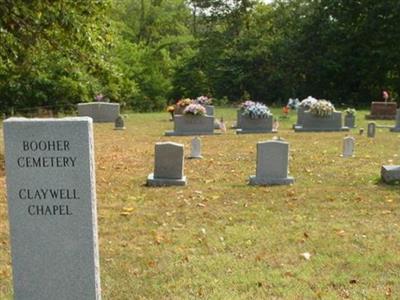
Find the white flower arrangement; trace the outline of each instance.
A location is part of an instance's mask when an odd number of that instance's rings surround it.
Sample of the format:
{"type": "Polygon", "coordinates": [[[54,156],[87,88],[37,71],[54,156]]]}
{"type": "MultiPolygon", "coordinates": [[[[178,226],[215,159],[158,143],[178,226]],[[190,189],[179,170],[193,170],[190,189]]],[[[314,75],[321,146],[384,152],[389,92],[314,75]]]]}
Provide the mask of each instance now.
{"type": "Polygon", "coordinates": [[[307,108],[309,108],[318,101],[317,99],[312,97],[313,96],[308,96],[308,97],[304,99],[301,101],[299,106],[303,108],[309,109],[307,108]]]}
{"type": "Polygon", "coordinates": [[[242,113],[241,114],[250,118],[253,119],[267,118],[272,116],[272,114],[270,110],[267,106],[263,104],[258,102],[247,101],[241,105],[241,109],[242,113]]]}
{"type": "Polygon", "coordinates": [[[200,96],[196,98],[194,102],[197,104],[204,105],[211,105],[212,103],[212,98],[210,98],[206,96],[200,96]]]}
{"type": "Polygon", "coordinates": [[[203,105],[197,104],[191,104],[187,106],[186,107],[183,112],[184,115],[191,115],[198,116],[202,116],[206,114],[206,110],[203,105]]]}
{"type": "Polygon", "coordinates": [[[324,118],[330,116],[335,110],[335,109],[332,103],[329,101],[322,99],[323,100],[319,100],[312,104],[308,111],[315,116],[324,118]]]}
{"type": "Polygon", "coordinates": [[[300,106],[300,102],[298,98],[292,99],[294,98],[289,98],[287,106],[288,107],[291,109],[298,110],[296,109],[300,106]]]}

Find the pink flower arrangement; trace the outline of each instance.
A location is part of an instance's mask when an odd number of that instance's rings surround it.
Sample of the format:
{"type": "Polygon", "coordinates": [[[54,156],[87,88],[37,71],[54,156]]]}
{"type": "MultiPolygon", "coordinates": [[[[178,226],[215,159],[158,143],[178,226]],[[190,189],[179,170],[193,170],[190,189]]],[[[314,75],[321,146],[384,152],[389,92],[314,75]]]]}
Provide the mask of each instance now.
{"type": "Polygon", "coordinates": [[[211,105],[212,103],[212,99],[206,96],[200,96],[195,99],[195,103],[203,105],[211,105]]]}
{"type": "Polygon", "coordinates": [[[382,93],[383,98],[386,103],[389,98],[389,94],[385,89],[382,93]]]}
{"type": "Polygon", "coordinates": [[[206,114],[206,110],[203,105],[197,104],[190,104],[184,109],[183,114],[185,115],[189,115],[202,116],[206,114]]]}
{"type": "Polygon", "coordinates": [[[252,106],[256,105],[256,103],[254,101],[248,100],[246,101],[242,103],[241,102],[240,108],[241,110],[245,110],[252,106]]]}
{"type": "Polygon", "coordinates": [[[104,96],[101,92],[99,95],[98,93],[95,97],[95,101],[99,102],[103,101],[105,97],[104,96]]]}

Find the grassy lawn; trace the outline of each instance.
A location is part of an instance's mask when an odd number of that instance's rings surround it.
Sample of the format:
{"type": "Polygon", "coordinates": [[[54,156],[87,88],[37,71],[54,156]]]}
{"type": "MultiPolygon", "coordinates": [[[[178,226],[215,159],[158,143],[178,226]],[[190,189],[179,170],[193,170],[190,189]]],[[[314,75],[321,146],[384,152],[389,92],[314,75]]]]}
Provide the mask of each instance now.
{"type": "MultiPolygon", "coordinates": [[[[113,124],[95,124],[95,140],[102,292],[103,299],[375,299],[400,299],[400,185],[385,185],[379,182],[381,164],[400,164],[400,133],[392,133],[387,129],[377,129],[377,136],[373,139],[358,135],[358,128],[351,133],[356,139],[356,158],[341,159],[342,140],[346,133],[294,133],[291,127],[296,118],[294,113],[287,119],[280,119],[279,135],[290,143],[290,171],[296,182],[293,186],[252,187],[247,184],[249,175],[255,174],[256,143],[274,137],[270,134],[236,135],[233,129],[221,136],[206,136],[202,138],[203,160],[185,160],[185,173],[188,179],[188,187],[151,188],[144,186],[147,175],[153,171],[154,143],[161,141],[172,141],[185,144],[185,150],[188,154],[191,137],[164,137],[163,132],[173,127],[167,113],[127,114],[125,131],[113,131],[113,124]],[[307,252],[311,255],[309,261],[299,254],[307,252]]],[[[0,132],[0,299],[11,299],[11,264],[3,155],[3,138],[0,132]]],[[[235,119],[235,109],[217,109],[215,115],[224,117],[229,127],[235,119]]],[[[358,112],[358,126],[366,129],[365,111],[358,112]]],[[[394,125],[394,121],[376,121],[380,124],[394,125]]],[[[275,115],[281,115],[280,110],[275,110],[275,115]]]]}

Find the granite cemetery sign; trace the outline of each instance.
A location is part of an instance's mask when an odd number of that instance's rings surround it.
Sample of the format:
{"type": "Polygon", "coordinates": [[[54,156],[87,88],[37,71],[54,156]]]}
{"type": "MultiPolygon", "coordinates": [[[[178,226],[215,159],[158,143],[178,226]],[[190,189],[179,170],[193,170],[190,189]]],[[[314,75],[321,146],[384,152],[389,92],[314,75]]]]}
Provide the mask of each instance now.
{"type": "Polygon", "coordinates": [[[53,299],[101,299],[100,286],[97,229],[95,178],[92,125],[92,119],[85,117],[59,119],[36,119],[10,118],[4,122],[5,156],[8,206],[12,255],[14,294],[15,299],[28,299],[32,300],[53,299]]]}

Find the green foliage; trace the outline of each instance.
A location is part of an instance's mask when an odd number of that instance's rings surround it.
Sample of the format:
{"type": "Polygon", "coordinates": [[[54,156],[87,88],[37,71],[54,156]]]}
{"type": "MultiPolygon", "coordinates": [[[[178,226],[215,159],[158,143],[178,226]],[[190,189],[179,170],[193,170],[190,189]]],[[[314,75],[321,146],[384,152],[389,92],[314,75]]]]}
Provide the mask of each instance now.
{"type": "Polygon", "coordinates": [[[382,89],[389,90],[393,98],[400,94],[400,52],[396,42],[400,37],[400,5],[399,1],[295,0],[289,1],[277,0],[270,4],[254,0],[221,1],[217,0],[148,0],[64,1],[35,0],[31,1],[0,1],[0,110],[8,112],[13,108],[20,111],[40,106],[50,107],[56,110],[71,110],[77,102],[92,101],[96,94],[102,93],[112,101],[119,102],[136,111],[162,110],[167,103],[183,97],[196,97],[204,93],[219,99],[239,100],[247,93],[253,100],[267,103],[285,103],[289,97],[303,98],[309,95],[329,99],[337,104],[364,105],[380,97],[382,89]]]}
{"type": "Polygon", "coordinates": [[[13,107],[19,110],[37,106],[49,106],[55,110],[68,109],[75,103],[90,100],[98,90],[114,90],[113,85],[118,74],[109,65],[104,58],[112,41],[108,28],[108,24],[104,22],[106,9],[110,6],[108,1],[86,1],[80,4],[73,1],[4,1],[0,3],[0,39],[4,42],[0,48],[0,109],[6,111],[13,107]]]}

